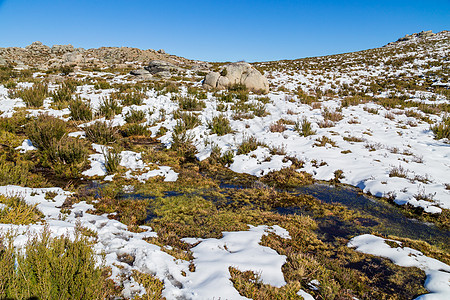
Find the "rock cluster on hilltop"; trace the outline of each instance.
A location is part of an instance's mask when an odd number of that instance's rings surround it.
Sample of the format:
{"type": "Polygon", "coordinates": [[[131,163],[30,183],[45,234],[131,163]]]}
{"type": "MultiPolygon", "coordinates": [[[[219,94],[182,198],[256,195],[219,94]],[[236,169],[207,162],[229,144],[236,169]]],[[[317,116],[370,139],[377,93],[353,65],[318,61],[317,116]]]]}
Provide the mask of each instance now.
{"type": "Polygon", "coordinates": [[[407,34],[403,37],[399,38],[397,41],[389,43],[383,47],[389,46],[393,46],[397,45],[401,43],[419,40],[421,39],[432,38],[436,36],[443,35],[447,33],[447,31],[442,31],[438,33],[434,33],[430,30],[426,31],[422,31],[418,33],[408,34],[407,34]]]}
{"type": "Polygon", "coordinates": [[[266,93],[269,92],[269,84],[267,78],[258,71],[258,70],[248,63],[244,62],[238,62],[234,63],[231,63],[224,66],[221,72],[211,72],[206,75],[202,85],[206,88],[212,88],[223,89],[233,85],[240,84],[246,86],[250,90],[257,92],[262,92],[266,93]]]}
{"type": "Polygon", "coordinates": [[[40,42],[34,42],[24,48],[16,47],[0,48],[0,65],[13,65],[20,68],[36,68],[44,70],[52,68],[58,68],[66,66],[77,66],[83,68],[106,68],[110,67],[117,68],[137,68],[148,63],[150,61],[158,60],[167,62],[175,66],[190,67],[198,63],[197,62],[165,53],[163,50],[156,51],[151,49],[145,50],[141,50],[136,48],[122,47],[105,47],[90,49],[76,48],[71,45],[54,45],[51,47],[45,45],[40,42]]]}

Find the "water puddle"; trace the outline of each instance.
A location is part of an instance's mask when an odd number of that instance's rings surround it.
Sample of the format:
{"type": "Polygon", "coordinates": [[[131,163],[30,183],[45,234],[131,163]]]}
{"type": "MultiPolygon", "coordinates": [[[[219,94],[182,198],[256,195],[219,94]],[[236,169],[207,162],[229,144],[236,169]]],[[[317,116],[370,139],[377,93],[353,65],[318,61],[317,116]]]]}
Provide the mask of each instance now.
{"type": "MultiPolygon", "coordinates": [[[[396,208],[386,203],[381,202],[362,194],[357,190],[345,187],[333,186],[322,184],[315,184],[296,188],[294,193],[299,194],[308,194],[326,203],[339,203],[353,210],[362,212],[376,218],[380,223],[380,227],[374,220],[366,218],[357,218],[354,224],[346,224],[333,216],[328,216],[319,220],[319,232],[322,232],[329,237],[336,236],[346,237],[365,232],[354,232],[356,226],[369,229],[374,227],[379,233],[386,235],[393,235],[407,238],[423,240],[434,244],[439,243],[446,245],[450,239],[450,233],[431,224],[407,218],[396,208]]],[[[287,208],[278,208],[277,211],[282,214],[309,214],[299,207],[289,207],[287,208]]]]}

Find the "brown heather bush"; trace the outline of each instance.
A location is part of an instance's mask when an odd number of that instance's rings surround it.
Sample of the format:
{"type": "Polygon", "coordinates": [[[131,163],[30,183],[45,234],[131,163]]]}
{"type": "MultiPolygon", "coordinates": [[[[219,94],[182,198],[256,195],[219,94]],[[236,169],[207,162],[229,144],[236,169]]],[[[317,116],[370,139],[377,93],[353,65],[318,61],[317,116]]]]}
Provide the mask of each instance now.
{"type": "Polygon", "coordinates": [[[285,131],[286,130],[286,126],[283,122],[279,122],[282,120],[278,120],[277,122],[271,124],[269,128],[270,132],[276,132],[280,133],[285,131]]]}

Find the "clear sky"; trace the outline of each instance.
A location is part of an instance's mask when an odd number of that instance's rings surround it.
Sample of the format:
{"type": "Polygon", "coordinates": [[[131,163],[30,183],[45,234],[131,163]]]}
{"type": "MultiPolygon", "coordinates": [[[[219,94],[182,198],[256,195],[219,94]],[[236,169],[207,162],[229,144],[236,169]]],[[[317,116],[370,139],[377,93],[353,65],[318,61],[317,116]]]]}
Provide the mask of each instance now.
{"type": "Polygon", "coordinates": [[[169,53],[193,59],[212,61],[261,61],[299,58],[357,51],[381,46],[407,34],[428,30],[435,32],[450,30],[450,0],[396,1],[375,0],[365,1],[303,1],[273,0],[207,1],[97,0],[74,0],[70,1],[54,0],[0,0],[0,47],[18,46],[23,47],[35,41],[40,41],[47,45],[70,43],[76,47],[91,48],[105,46],[125,46],[146,49],[163,49],[169,53]]]}

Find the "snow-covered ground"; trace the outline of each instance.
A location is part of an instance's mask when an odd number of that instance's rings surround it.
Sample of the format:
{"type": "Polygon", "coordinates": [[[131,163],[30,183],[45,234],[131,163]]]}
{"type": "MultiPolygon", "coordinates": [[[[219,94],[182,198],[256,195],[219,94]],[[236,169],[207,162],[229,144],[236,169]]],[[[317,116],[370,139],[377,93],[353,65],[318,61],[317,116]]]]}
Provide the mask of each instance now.
{"type": "MultiPolygon", "coordinates": [[[[28,204],[37,204],[37,208],[45,214],[45,221],[47,225],[33,225],[29,226],[20,225],[0,224],[0,233],[5,234],[12,229],[17,235],[13,243],[17,247],[21,247],[26,243],[29,234],[39,233],[47,226],[54,237],[66,234],[72,236],[77,225],[95,231],[98,237],[94,247],[97,253],[106,253],[105,264],[112,269],[112,278],[118,280],[121,275],[131,274],[132,270],[153,274],[164,282],[163,296],[169,299],[210,299],[214,298],[241,299],[247,299],[239,295],[229,278],[228,267],[232,266],[242,271],[251,270],[259,273],[263,282],[278,287],[286,285],[281,268],[285,262],[286,257],[269,248],[259,244],[263,235],[274,233],[284,238],[290,238],[289,233],[279,226],[250,226],[248,231],[230,232],[224,232],[222,239],[185,239],[186,242],[199,243],[192,250],[194,256],[195,272],[189,271],[189,262],[177,259],[162,251],[160,247],[144,241],[145,237],[155,237],[156,233],[149,227],[141,226],[144,232],[136,233],[128,231],[127,226],[115,220],[108,219],[106,215],[94,215],[87,212],[92,206],[83,201],[74,205],[70,214],[61,214],[60,209],[65,200],[71,194],[59,188],[27,188],[16,186],[1,186],[0,195],[21,195],[28,204]],[[120,260],[120,254],[131,254],[135,259],[132,266],[120,260]],[[53,199],[45,199],[45,194],[49,192],[57,193],[53,199]]],[[[129,297],[133,294],[145,292],[131,277],[126,282],[121,281],[124,285],[124,296],[129,297]]]]}
{"type": "MultiPolygon", "coordinates": [[[[354,53],[295,62],[260,63],[272,86],[265,105],[266,116],[244,119],[234,118],[235,112],[230,109],[219,112],[220,97],[211,92],[207,92],[206,107],[197,113],[202,124],[188,131],[193,138],[199,161],[208,158],[216,145],[223,153],[228,150],[235,154],[234,162],[228,167],[235,172],[251,174],[259,177],[292,165],[291,158],[303,161],[303,167],[297,170],[310,173],[317,180],[332,180],[336,170],[342,170],[341,182],[355,186],[372,195],[389,197],[399,204],[408,204],[419,207],[430,213],[439,213],[444,209],[450,209],[450,146],[447,141],[435,139],[425,118],[435,122],[441,121],[445,114],[426,114],[416,108],[398,108],[388,109],[372,102],[355,105],[343,106],[344,97],[338,95],[348,85],[376,98],[387,97],[396,91],[384,91],[376,95],[368,90],[373,80],[397,76],[421,78],[433,70],[443,70],[444,65],[436,66],[432,63],[441,57],[449,57],[448,33],[434,38],[437,42],[432,50],[420,44],[412,50],[396,53],[393,46],[372,50],[379,59],[377,65],[360,59],[368,54],[354,53]],[[299,88],[305,91],[333,91],[337,97],[323,97],[315,107],[302,103],[302,96],[292,94],[299,88]],[[217,115],[224,115],[230,122],[232,132],[222,136],[212,133],[207,124],[217,115]],[[261,144],[257,149],[247,154],[237,154],[239,146],[248,137],[255,137],[261,144]],[[314,134],[305,137],[295,130],[295,123],[304,119],[311,122],[314,134]],[[336,112],[342,116],[329,127],[320,127],[325,111],[336,112]],[[400,69],[388,61],[415,55],[415,60],[407,60],[400,69]],[[282,132],[272,132],[269,128],[280,120],[286,124],[282,132]],[[327,69],[313,69],[314,64],[331,66],[327,69]],[[280,150],[273,154],[274,147],[280,150]]],[[[209,299],[213,298],[244,299],[234,288],[229,278],[228,267],[233,266],[243,271],[250,270],[260,273],[263,282],[279,287],[286,284],[281,269],[287,258],[259,244],[263,235],[273,232],[284,238],[290,238],[287,231],[277,226],[263,226],[251,227],[246,231],[223,233],[222,239],[185,239],[186,242],[201,242],[192,249],[196,271],[189,271],[189,262],[175,259],[160,248],[142,239],[157,235],[148,226],[143,233],[129,232],[126,225],[117,221],[88,213],[93,206],[82,202],[75,204],[70,214],[62,215],[59,208],[69,194],[60,188],[36,189],[13,186],[1,186],[0,193],[6,195],[22,195],[29,204],[38,204],[52,233],[58,235],[73,232],[77,222],[99,234],[95,247],[97,251],[106,253],[106,264],[112,268],[114,278],[133,269],[153,274],[165,283],[163,295],[169,299],[209,299]],[[125,253],[132,254],[136,259],[132,266],[119,260],[119,255],[125,253]],[[44,199],[45,193],[51,191],[58,194],[53,200],[44,199]]],[[[427,273],[426,288],[431,292],[417,299],[446,299],[449,293],[449,266],[425,256],[415,250],[407,248],[390,248],[382,238],[366,235],[353,238],[348,245],[359,251],[388,258],[401,266],[417,266],[427,273]]],[[[142,105],[127,106],[110,121],[115,127],[126,124],[125,117],[131,109],[145,111],[147,125],[153,137],[164,126],[168,131],[158,139],[167,147],[171,147],[173,130],[178,121],[172,115],[180,106],[173,98],[175,93],[162,94],[150,88],[142,105]]],[[[127,170],[122,176],[144,182],[153,176],[163,176],[165,181],[177,181],[178,175],[171,167],[143,161],[142,152],[120,151],[120,165],[127,170]]],[[[106,146],[91,144],[95,153],[89,156],[90,168],[81,173],[87,178],[95,176],[114,181],[115,174],[106,174],[105,153],[110,149],[106,146]]],[[[113,93],[114,89],[95,90],[93,85],[78,86],[77,94],[96,110],[103,99],[113,93]]],[[[0,111],[3,117],[11,117],[15,109],[26,107],[22,99],[11,99],[6,88],[0,85],[0,111]]],[[[450,104],[450,100],[443,95],[425,91],[404,93],[409,100],[429,104],[450,104]]],[[[44,225],[23,226],[0,224],[1,233],[13,228],[20,234],[15,241],[17,246],[23,245],[28,231],[40,231],[44,225]]],[[[70,110],[50,109],[51,97],[41,109],[27,109],[30,116],[46,113],[67,120],[70,110]]],[[[144,291],[132,278],[125,282],[125,296],[144,291]]],[[[28,139],[15,150],[23,152],[36,150],[28,139]]],[[[92,123],[81,124],[70,136],[84,138],[84,127],[92,123]]],[[[247,104],[260,105],[262,96],[250,94],[247,104]]],[[[121,75],[112,80],[119,83],[129,82],[121,75]]],[[[185,82],[178,96],[188,96],[185,82]]],[[[301,289],[298,294],[308,300],[312,297],[301,289]]],[[[85,72],[78,75],[95,77],[103,75],[85,72]]],[[[441,78],[435,78],[442,86],[449,85],[441,78]]]]}

